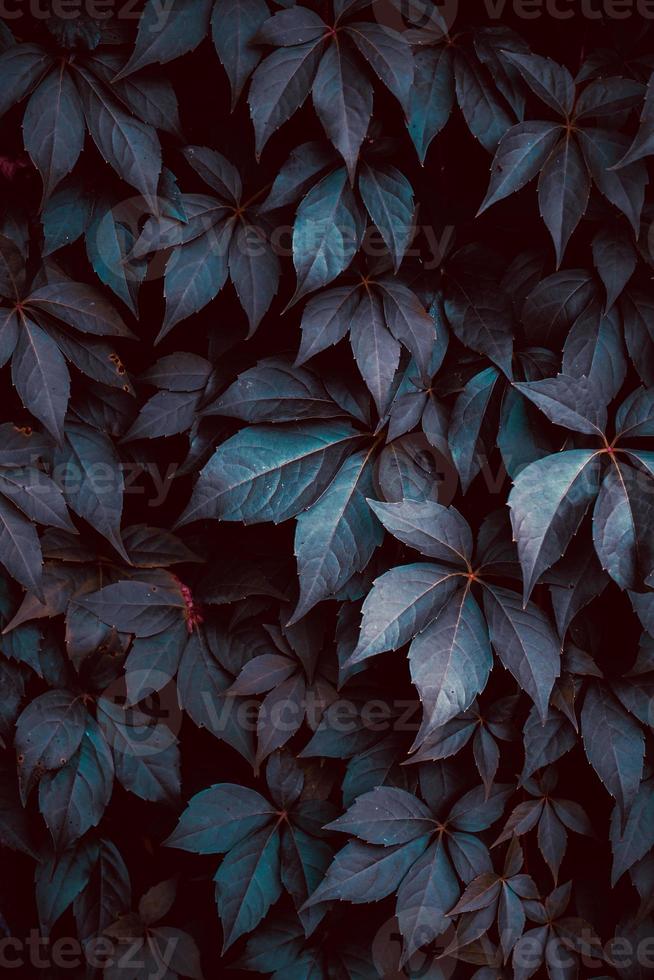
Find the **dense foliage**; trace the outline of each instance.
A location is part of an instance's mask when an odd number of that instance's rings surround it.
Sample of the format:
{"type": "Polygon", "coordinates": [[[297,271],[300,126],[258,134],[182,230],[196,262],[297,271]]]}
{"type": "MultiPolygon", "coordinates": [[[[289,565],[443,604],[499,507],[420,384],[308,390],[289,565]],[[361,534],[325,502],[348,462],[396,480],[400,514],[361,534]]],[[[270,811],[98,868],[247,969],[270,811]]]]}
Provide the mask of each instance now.
{"type": "Polygon", "coordinates": [[[4,396],[0,435],[0,965],[26,976],[132,979],[268,974],[280,980],[373,980],[377,977],[640,978],[654,973],[654,299],[648,176],[654,143],[654,37],[647,18],[521,16],[420,0],[155,0],[98,11],[52,2],[0,20],[0,355],[4,396]]]}

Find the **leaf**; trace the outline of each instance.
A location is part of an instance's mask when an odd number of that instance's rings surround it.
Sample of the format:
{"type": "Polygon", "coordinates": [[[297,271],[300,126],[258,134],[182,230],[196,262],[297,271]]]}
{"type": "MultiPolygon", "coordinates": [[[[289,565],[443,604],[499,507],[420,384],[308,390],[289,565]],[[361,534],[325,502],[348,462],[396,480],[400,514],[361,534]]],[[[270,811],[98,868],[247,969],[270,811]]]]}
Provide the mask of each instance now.
{"type": "Polygon", "coordinates": [[[384,847],[351,841],[336,855],[324,879],[307,903],[309,907],[321,902],[336,899],[360,903],[379,901],[393,892],[398,886],[415,861],[420,857],[428,842],[428,837],[421,837],[408,843],[384,847]]]}
{"type": "MultiPolygon", "coordinates": [[[[0,841],[3,847],[19,851],[37,860],[37,853],[35,849],[27,816],[21,804],[17,788],[15,774],[7,768],[0,771],[0,841]]],[[[4,689],[8,692],[9,688],[7,673],[2,669],[4,689]]]]}
{"type": "Polygon", "coordinates": [[[188,638],[188,631],[185,623],[180,621],[171,629],[151,637],[137,637],[132,643],[130,651],[124,665],[128,705],[134,705],[156,692],[162,690],[173,678],[177,672],[181,656],[188,638]]]}
{"type": "Polygon", "coordinates": [[[395,96],[406,113],[408,108],[409,96],[413,79],[413,60],[410,46],[402,35],[392,29],[380,24],[362,22],[348,23],[344,30],[352,39],[361,53],[382,82],[395,96]]]}
{"type": "Polygon", "coordinates": [[[253,725],[244,723],[239,710],[233,710],[235,706],[228,693],[232,678],[220,665],[207,644],[196,630],[189,636],[180,661],[177,679],[178,703],[198,727],[205,728],[216,737],[226,742],[239,752],[250,764],[254,765],[254,746],[253,725]]]}
{"type": "Polygon", "coordinates": [[[448,923],[445,915],[456,903],[460,895],[458,882],[442,840],[435,840],[412,867],[411,872],[404,879],[398,888],[396,911],[399,929],[404,939],[403,959],[407,960],[420,948],[429,943],[446,931],[448,923]]]}
{"type": "MultiPolygon", "coordinates": [[[[363,160],[360,171],[358,187],[364,204],[391,254],[396,272],[401,264],[413,234],[414,207],[413,190],[407,179],[394,167],[387,165],[383,167],[372,167],[363,160]]],[[[393,295],[391,286],[389,296],[393,295]]]]}
{"type": "Polygon", "coordinates": [[[2,95],[0,99],[0,116],[4,115],[15,103],[23,99],[38,83],[52,63],[52,58],[42,47],[36,44],[29,43],[12,46],[0,53],[0,78],[2,95]]]}
{"type": "Polygon", "coordinates": [[[281,893],[280,868],[280,838],[276,827],[272,826],[258,831],[240,842],[228,853],[215,876],[217,905],[224,932],[223,952],[241,936],[255,928],[281,893]]]}
{"type": "Polygon", "coordinates": [[[553,423],[575,431],[601,437],[607,425],[607,413],[598,383],[584,376],[577,378],[560,374],[555,377],[527,383],[514,382],[514,386],[540,409],[553,423]]]}
{"type": "Polygon", "coordinates": [[[631,359],[645,384],[654,385],[654,307],[645,292],[640,290],[629,290],[622,298],[620,303],[624,327],[625,343],[631,359]]]}
{"type": "Polygon", "coordinates": [[[400,346],[386,325],[382,303],[379,297],[373,292],[366,290],[354,312],[350,325],[350,341],[354,357],[360,372],[374,400],[379,415],[383,416],[391,396],[393,383],[400,359],[400,346]]]}
{"type": "Polygon", "coordinates": [[[428,807],[414,796],[401,789],[392,787],[378,787],[372,791],[359,796],[345,814],[328,825],[329,829],[336,830],[353,835],[370,844],[381,844],[385,846],[403,844],[429,833],[433,830],[434,820],[428,807]]]}
{"type": "Polygon", "coordinates": [[[489,153],[494,153],[501,138],[512,125],[513,119],[507,111],[503,102],[498,96],[485,70],[469,52],[462,48],[457,50],[454,64],[457,99],[469,130],[489,153]]]}
{"type": "Polygon", "coordinates": [[[525,759],[521,779],[522,783],[529,778],[535,771],[551,764],[560,758],[576,744],[575,731],[567,720],[561,715],[552,711],[544,723],[540,719],[535,706],[530,712],[524,726],[523,733],[525,759]]]}
{"type": "Polygon", "coordinates": [[[358,434],[346,424],[316,422],[287,427],[254,426],[244,429],[222,444],[201,472],[190,502],[178,523],[182,524],[205,517],[223,520],[251,523],[271,520],[276,523],[289,519],[311,504],[331,481],[358,434]]]}
{"type": "Polygon", "coordinates": [[[593,262],[601,278],[606,291],[606,310],[610,309],[613,304],[624,290],[636,267],[637,257],[634,246],[628,231],[620,225],[614,229],[607,228],[599,230],[593,239],[592,246],[593,262]]]}
{"type": "Polygon", "coordinates": [[[545,164],[562,133],[562,127],[555,123],[539,121],[527,121],[512,127],[500,140],[491,169],[491,177],[487,194],[477,214],[480,214],[493,204],[518,191],[537,175],[545,164]]]}
{"type": "Polygon", "coordinates": [[[576,532],[590,504],[596,496],[599,486],[600,459],[597,453],[590,450],[569,450],[547,456],[528,465],[517,476],[509,496],[514,540],[517,544],[524,580],[524,600],[528,600],[534,586],[544,571],[562,557],[576,532]]]}
{"type": "Polygon", "coordinates": [[[41,286],[31,293],[28,301],[31,306],[43,311],[82,333],[100,336],[111,336],[135,338],[115,309],[98,290],[85,284],[62,280],[41,286]]]}
{"type": "Polygon", "coordinates": [[[134,49],[127,63],[116,76],[113,82],[152,63],[166,63],[194,49],[203,40],[208,28],[212,0],[175,0],[164,9],[156,0],[149,0],[139,18],[138,30],[134,49]]]}
{"type": "Polygon", "coordinates": [[[595,290],[590,274],[586,269],[573,269],[558,272],[546,277],[535,286],[525,300],[521,317],[529,342],[533,344],[548,345],[552,346],[563,340],[573,322],[586,307],[595,290]]]}
{"type": "Polygon", "coordinates": [[[88,883],[75,899],[74,904],[75,919],[79,936],[84,941],[93,938],[110,925],[131,906],[131,890],[128,870],[119,852],[113,843],[105,839],[100,839],[98,859],[88,883]]]}
{"type": "Polygon", "coordinates": [[[490,367],[473,376],[463,388],[454,405],[448,431],[448,445],[461,482],[465,494],[484,463],[484,454],[480,439],[481,430],[499,377],[497,369],[490,367]]]}
{"type": "Polygon", "coordinates": [[[605,403],[612,401],[622,387],[626,374],[627,367],[618,316],[613,311],[606,315],[602,315],[598,303],[591,303],[575,322],[566,339],[563,350],[562,372],[573,377],[587,376],[591,384],[598,388],[605,403]]]}
{"type": "Polygon", "coordinates": [[[654,794],[651,780],[646,780],[641,783],[633,803],[629,809],[625,825],[622,827],[620,819],[620,810],[617,806],[612,815],[610,827],[610,836],[613,852],[613,864],[611,882],[613,888],[626,871],[633,867],[635,863],[645,856],[654,844],[653,822],[654,794]]]}
{"type": "MultiPolygon", "coordinates": [[[[295,907],[299,910],[304,904],[323,878],[332,857],[332,851],[329,845],[307,834],[289,822],[282,832],[281,843],[281,876],[284,887],[291,894],[295,907]]],[[[321,906],[302,911],[298,916],[302,922],[306,932],[312,931],[321,920],[326,910],[321,906]]]]}
{"type": "Polygon", "coordinates": [[[99,847],[97,841],[87,838],[62,854],[46,853],[42,862],[37,865],[35,876],[35,896],[42,933],[47,936],[54,925],[87,885],[98,857],[99,847]]]}
{"type": "Polygon", "coordinates": [[[109,437],[81,423],[69,423],[66,428],[66,438],[64,444],[55,454],[55,465],[64,478],[62,489],[68,506],[106,538],[125,560],[129,561],[120,537],[120,526],[123,504],[124,482],[119,460],[109,437]]]}
{"type": "Polygon", "coordinates": [[[607,199],[626,216],[634,230],[634,234],[638,236],[645,188],[647,181],[647,172],[643,162],[634,162],[619,170],[612,169],[627,148],[628,140],[624,135],[610,130],[603,130],[586,127],[580,130],[580,144],[594,182],[607,199]]]}
{"type": "Polygon", "coordinates": [[[363,603],[361,630],[357,647],[345,665],[357,663],[386,650],[395,650],[407,642],[433,620],[444,605],[456,586],[456,575],[436,564],[418,563],[392,569],[375,580],[371,590],[363,603]]]}
{"type": "Polygon", "coordinates": [[[466,567],[472,556],[473,543],[470,528],[466,521],[454,507],[446,507],[434,501],[419,501],[405,500],[395,503],[386,503],[369,499],[369,505],[387,530],[401,541],[427,557],[450,563],[460,567],[466,567]]]}
{"type": "Polygon", "coordinates": [[[651,527],[652,513],[651,486],[650,481],[644,482],[641,474],[634,468],[626,465],[611,455],[611,466],[602,483],[593,515],[593,541],[602,566],[622,588],[636,588],[653,563],[654,554],[647,528],[651,527]]]}
{"type": "MultiPolygon", "coordinates": [[[[329,45],[321,60],[312,86],[312,97],[315,110],[329,138],[341,155],[346,164],[351,183],[353,183],[360,149],[367,132],[372,113],[373,97],[372,85],[361,72],[347,45],[336,42],[329,45]]],[[[295,21],[301,7],[292,12],[295,21]]],[[[324,33],[325,25],[320,21],[321,27],[316,29],[324,33]]],[[[293,29],[292,34],[297,35],[297,30],[293,29]]]]}
{"type": "Polygon", "coordinates": [[[331,418],[343,414],[329,395],[320,379],[310,371],[292,365],[283,358],[275,357],[262,360],[253,368],[247,370],[213,403],[203,410],[203,414],[214,414],[223,415],[249,422],[288,422],[306,419],[331,418]]]}
{"type": "Polygon", "coordinates": [[[156,210],[156,202],[158,182],[161,171],[161,149],[157,135],[153,128],[124,112],[117,102],[107,96],[92,74],[79,65],[77,69],[81,79],[80,94],[89,131],[102,157],[108,162],[121,178],[141,192],[150,206],[156,210]]]}
{"type": "Polygon", "coordinates": [[[80,698],[66,690],[51,690],[36,698],[24,709],[17,722],[15,740],[21,799],[24,805],[31,790],[43,773],[66,765],[77,750],[83,737],[87,720],[87,714],[80,698]]]}
{"type": "Polygon", "coordinates": [[[42,596],[41,585],[43,559],[40,542],[34,525],[28,520],[5,499],[0,496],[0,560],[10,574],[28,590],[35,592],[37,596],[42,596]]]}
{"type": "Polygon", "coordinates": [[[259,159],[270,137],[303,103],[309,92],[319,63],[321,51],[321,37],[290,47],[282,47],[267,56],[255,71],[249,90],[248,103],[255,132],[256,154],[259,159]]]}
{"type": "Polygon", "coordinates": [[[313,290],[329,283],[348,267],[358,249],[364,233],[364,225],[361,214],[348,181],[346,169],[341,168],[329,174],[316,184],[303,199],[298,208],[293,230],[293,257],[297,278],[297,286],[293,301],[313,290]]]}
{"type": "MultiPolygon", "coordinates": [[[[0,294],[9,299],[16,300],[22,295],[25,279],[24,258],[20,250],[10,239],[0,236],[0,294]]],[[[7,318],[3,323],[4,330],[17,319],[14,311],[3,311],[3,317],[7,318]]],[[[8,358],[9,353],[5,357],[5,362],[8,358]]],[[[7,343],[10,348],[12,343],[7,343]]]]}
{"type": "Polygon", "coordinates": [[[85,132],[85,123],[81,101],[73,80],[63,62],[46,76],[29,100],[23,122],[26,149],[43,180],[43,202],[47,199],[58,184],[73,169],[83,149],[85,132]]]}
{"type": "Polygon", "coordinates": [[[413,640],[409,649],[409,661],[412,680],[418,691],[423,708],[423,720],[416,741],[417,746],[435,730],[468,708],[474,699],[485,688],[492,665],[492,656],[487,628],[480,609],[468,588],[463,588],[450,597],[434,619],[413,640]]]}
{"type": "Polygon", "coordinates": [[[234,109],[249,76],[259,62],[261,55],[260,51],[251,43],[257,32],[269,15],[268,7],[264,0],[236,0],[228,4],[215,3],[211,21],[213,42],[221,62],[228,76],[232,92],[232,110],[234,109]]]}
{"type": "Polygon", "coordinates": [[[275,808],[257,792],[236,784],[223,783],[215,785],[196,794],[183,812],[175,829],[165,842],[167,846],[201,854],[225,853],[249,836],[265,827],[275,816],[275,808]]]}
{"type": "Polygon", "coordinates": [[[575,93],[574,81],[568,70],[551,59],[532,54],[526,54],[507,50],[503,52],[506,59],[512,64],[516,66],[523,78],[535,95],[555,112],[562,116],[567,117],[572,110],[575,93]]]}
{"type": "Polygon", "coordinates": [[[12,380],[25,407],[39,420],[60,444],[63,438],[63,424],[70,392],[70,377],[63,357],[56,345],[42,328],[23,315],[21,321],[17,344],[12,361],[12,380]]]}
{"type": "Polygon", "coordinates": [[[201,146],[186,146],[183,152],[185,158],[188,162],[207,184],[213,188],[221,197],[238,204],[242,195],[242,181],[238,170],[221,154],[209,148],[201,146]]]}
{"type": "Polygon", "coordinates": [[[68,763],[55,774],[45,773],[39,784],[39,808],[51,833],[55,848],[59,851],[64,850],[82,836],[89,828],[98,824],[103,815],[112,793],[114,772],[112,756],[96,723],[89,718],[79,747],[68,763]]]}
{"type": "Polygon", "coordinates": [[[588,687],[581,714],[581,729],[584,746],[588,760],[609,792],[616,800],[623,815],[633,804],[637,795],[643,768],[644,740],[642,731],[605,687],[596,681],[588,687]]]}
{"type": "Polygon", "coordinates": [[[560,644],[546,615],[530,601],[524,608],[515,592],[493,585],[484,591],[484,605],[492,644],[501,661],[534,702],[542,719],[547,717],[547,706],[554,682],[560,673],[560,644]]]}
{"type": "Polygon", "coordinates": [[[498,289],[478,280],[462,266],[453,271],[445,301],[445,313],[454,333],[461,342],[479,353],[487,355],[507,376],[511,377],[511,362],[513,347],[511,328],[511,311],[508,297],[498,289]]]}
{"type": "Polygon", "coordinates": [[[304,616],[319,602],[337,593],[353,575],[366,567],[376,547],[381,544],[383,534],[375,518],[371,513],[366,499],[373,489],[373,459],[369,450],[352,455],[343,465],[330,485],[316,502],[298,516],[294,550],[297,559],[300,595],[291,623],[296,622],[304,616]]]}
{"type": "Polygon", "coordinates": [[[121,632],[132,633],[140,637],[152,636],[172,627],[179,621],[186,607],[185,602],[180,590],[174,586],[174,580],[168,585],[151,585],[145,581],[125,580],[108,585],[96,592],[82,597],[78,601],[82,607],[95,615],[103,622],[121,632]]]}
{"type": "Polygon", "coordinates": [[[111,207],[103,212],[101,206],[96,208],[95,214],[87,229],[85,239],[87,254],[97,275],[127,306],[134,316],[138,316],[138,292],[146,274],[146,262],[132,257],[135,239],[130,228],[124,223],[117,219],[117,214],[111,207]]]}
{"type": "Polygon", "coordinates": [[[174,249],[167,262],[164,277],[164,291],[166,299],[166,310],[164,320],[156,341],[161,341],[177,323],[206,306],[218,293],[226,282],[228,270],[227,249],[232,230],[229,223],[219,223],[206,234],[199,236],[189,243],[174,249]]]}
{"type": "Polygon", "coordinates": [[[428,149],[435,136],[442,130],[450,115],[454,97],[454,82],[451,53],[449,47],[428,47],[416,52],[414,56],[414,82],[409,94],[409,102],[407,112],[407,127],[421,164],[424,164],[428,149]]]}
{"type": "Polygon", "coordinates": [[[347,334],[353,314],[360,302],[360,295],[356,289],[349,286],[320,291],[307,302],[302,318],[302,339],[296,361],[296,366],[304,364],[317,353],[339,342],[347,334]]]}
{"type": "Polygon", "coordinates": [[[101,696],[98,700],[98,720],[105,739],[112,751],[116,777],[124,788],[145,800],[166,802],[176,804],[180,790],[180,759],[175,736],[165,723],[158,724],[155,719],[133,708],[125,709],[101,696]]]}
{"type": "Polygon", "coordinates": [[[212,370],[210,362],[196,354],[185,352],[178,352],[165,356],[156,361],[141,377],[142,381],[159,388],[163,388],[169,391],[198,391],[203,389],[208,381],[212,370]]]}
{"type": "Polygon", "coordinates": [[[538,185],[538,196],[540,212],[553,240],[556,256],[556,268],[560,266],[569,239],[586,209],[590,191],[590,178],[581,153],[574,137],[569,136],[562,140],[549,157],[542,170],[538,185]]]}
{"type": "Polygon", "coordinates": [[[170,436],[187,431],[191,427],[200,399],[199,392],[182,392],[160,391],[147,401],[141,409],[138,416],[121,441],[126,442],[142,439],[150,439],[170,436]]]}

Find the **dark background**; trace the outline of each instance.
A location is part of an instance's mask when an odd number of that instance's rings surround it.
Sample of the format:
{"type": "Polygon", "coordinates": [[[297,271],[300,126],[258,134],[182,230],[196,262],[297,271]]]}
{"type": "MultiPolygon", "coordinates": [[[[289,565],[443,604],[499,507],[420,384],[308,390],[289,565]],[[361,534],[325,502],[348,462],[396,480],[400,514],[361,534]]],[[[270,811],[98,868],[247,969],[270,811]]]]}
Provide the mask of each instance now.
{"type": "MultiPolygon", "coordinates": [[[[424,168],[419,165],[396,102],[378,86],[373,114],[378,135],[386,141],[394,163],[412,182],[425,224],[455,227],[456,245],[482,240],[508,259],[516,254],[516,245],[550,247],[546,231],[539,218],[533,185],[473,221],[487,185],[490,157],[470,134],[457,109],[429,150],[424,168]]],[[[180,887],[176,904],[166,921],[192,932],[201,947],[205,977],[252,976],[229,969],[245,946],[242,939],[220,963],[221,929],[214,903],[212,877],[220,859],[192,855],[158,846],[174,827],[178,815],[161,805],[143,802],[117,785],[101,831],[116,844],[129,867],[135,899],[152,884],[179,872],[180,887]]],[[[303,141],[324,136],[308,103],[270,139],[259,168],[254,163],[254,139],[245,98],[230,115],[229,86],[208,38],[196,51],[164,67],[179,98],[182,126],[188,143],[217,147],[241,170],[248,196],[267,187],[292,148],[303,141]]],[[[580,744],[564,758],[557,795],[580,801],[599,830],[597,841],[571,834],[559,881],[576,878],[580,914],[592,920],[604,940],[610,937],[627,902],[633,908],[635,896],[625,876],[614,893],[607,890],[610,855],[606,832],[612,802],[585,759],[580,744]]],[[[489,18],[482,3],[464,3],[457,18],[455,34],[479,23],[505,24],[520,32],[534,51],[562,62],[575,74],[587,55],[600,47],[623,52],[624,74],[631,74],[635,58],[654,51],[653,23],[633,13],[625,20],[591,20],[577,8],[573,19],[557,20],[545,11],[535,20],[523,20],[508,5],[499,23],[489,18]]],[[[123,343],[124,361],[135,376],[157,357],[180,349],[204,354],[227,336],[236,342],[246,337],[245,317],[230,284],[207,308],[172,331],[155,351],[151,345],[163,317],[162,282],[146,282],[140,293],[139,344],[123,343]]],[[[184,800],[216,781],[258,785],[246,763],[231,748],[185,718],[180,733],[184,800]]],[[[231,378],[263,356],[299,347],[300,307],[280,316],[294,289],[292,263],[286,259],[279,293],[255,337],[220,355],[231,378]]],[[[639,630],[626,598],[613,585],[592,607],[594,653],[607,673],[623,671],[637,646],[639,630]]],[[[238,554],[284,554],[292,561],[293,523],[251,527],[207,522],[194,529],[213,562],[229,561],[238,554]]],[[[8,163],[0,177],[0,207],[20,199],[34,217],[35,260],[38,254],[40,180],[31,165],[24,165],[20,124],[24,106],[17,106],[0,121],[0,154],[8,163]]],[[[38,923],[33,897],[33,862],[5,849],[0,858],[0,907],[9,913],[7,925],[12,935],[23,936],[38,923]]],[[[178,478],[163,505],[153,508],[154,489],[144,475],[143,494],[127,495],[124,525],[141,522],[171,527],[190,495],[191,477],[178,478]]],[[[332,932],[323,938],[329,946],[373,934],[393,913],[393,898],[379,906],[343,906],[343,915],[328,917],[332,932]]],[[[371,670],[388,690],[413,696],[404,657],[391,654],[378,658],[371,670]]],[[[160,132],[165,156],[184,192],[207,190],[184,160],[174,138],[160,132]]],[[[596,227],[592,206],[573,238],[565,260],[566,267],[591,264],[589,244],[596,227]]],[[[88,139],[78,169],[92,185],[121,184],[88,139]]],[[[184,460],[187,449],[185,437],[158,440],[147,447],[149,456],[163,466],[184,460]]],[[[33,40],[57,48],[43,21],[29,15],[7,22],[20,40],[33,40]]],[[[466,497],[463,512],[473,525],[498,505],[478,480],[466,497]]],[[[56,255],[76,279],[96,282],[81,242],[56,255]]],[[[7,366],[2,370],[3,418],[20,423],[30,421],[10,385],[7,366]]],[[[519,745],[514,758],[503,748],[501,775],[514,776],[522,767],[519,745]]],[[[527,848],[528,867],[546,879],[549,874],[535,848],[527,848]]],[[[488,693],[506,693],[506,675],[499,665],[492,675],[488,693]]],[[[76,934],[70,910],[57,924],[53,937],[76,934]]],[[[338,787],[345,763],[326,762],[335,777],[334,800],[340,804],[338,787]]],[[[347,360],[336,350],[321,355],[322,362],[343,368],[347,360]]],[[[457,757],[462,765],[474,766],[470,745],[457,757]]],[[[198,569],[188,566],[179,575],[192,584],[198,569]]],[[[307,740],[305,729],[294,738],[299,749],[307,740]]],[[[389,557],[402,547],[387,538],[389,557]]],[[[333,620],[334,603],[320,607],[333,620]]],[[[465,976],[474,969],[460,965],[457,976],[465,976]]],[[[239,427],[227,421],[226,433],[239,427]]]]}

